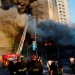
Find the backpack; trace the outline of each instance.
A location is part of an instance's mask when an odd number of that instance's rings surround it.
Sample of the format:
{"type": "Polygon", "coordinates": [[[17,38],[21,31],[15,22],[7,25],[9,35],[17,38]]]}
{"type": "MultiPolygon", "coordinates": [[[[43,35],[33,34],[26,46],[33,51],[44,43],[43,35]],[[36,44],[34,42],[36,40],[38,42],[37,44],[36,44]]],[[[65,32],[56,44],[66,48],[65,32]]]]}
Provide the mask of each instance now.
{"type": "Polygon", "coordinates": [[[57,74],[59,74],[57,75],[62,74],[62,68],[59,66],[57,66],[57,74]]]}

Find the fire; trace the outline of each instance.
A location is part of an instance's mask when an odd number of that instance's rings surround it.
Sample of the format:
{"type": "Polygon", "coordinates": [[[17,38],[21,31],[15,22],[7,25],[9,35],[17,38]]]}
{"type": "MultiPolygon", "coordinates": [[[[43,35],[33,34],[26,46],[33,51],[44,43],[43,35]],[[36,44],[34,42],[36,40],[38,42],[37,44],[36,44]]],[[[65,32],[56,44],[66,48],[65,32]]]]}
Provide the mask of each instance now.
{"type": "Polygon", "coordinates": [[[45,43],[45,46],[47,46],[47,43],[45,43]]]}
{"type": "Polygon", "coordinates": [[[50,43],[49,41],[49,45],[52,45],[51,41],[50,43]]]}
{"type": "Polygon", "coordinates": [[[52,45],[52,42],[46,42],[44,45],[46,46],[51,45],[52,45]]]}

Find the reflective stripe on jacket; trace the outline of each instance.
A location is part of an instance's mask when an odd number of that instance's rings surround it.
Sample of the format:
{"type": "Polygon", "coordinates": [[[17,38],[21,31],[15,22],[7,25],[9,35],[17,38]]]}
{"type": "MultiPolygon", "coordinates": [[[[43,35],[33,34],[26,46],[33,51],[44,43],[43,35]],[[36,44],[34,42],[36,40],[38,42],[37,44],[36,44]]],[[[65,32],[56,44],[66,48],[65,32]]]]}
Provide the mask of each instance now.
{"type": "Polygon", "coordinates": [[[17,70],[19,71],[19,72],[27,70],[26,69],[26,67],[22,69],[17,70]]]}
{"type": "Polygon", "coordinates": [[[39,71],[39,69],[33,69],[33,71],[39,71]]]}

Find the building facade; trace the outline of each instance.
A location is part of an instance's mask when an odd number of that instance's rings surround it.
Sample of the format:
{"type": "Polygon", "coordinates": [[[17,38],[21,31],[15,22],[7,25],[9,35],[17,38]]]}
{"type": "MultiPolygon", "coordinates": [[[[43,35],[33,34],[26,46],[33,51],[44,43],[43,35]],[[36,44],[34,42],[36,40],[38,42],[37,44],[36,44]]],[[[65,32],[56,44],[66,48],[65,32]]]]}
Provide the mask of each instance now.
{"type": "Polygon", "coordinates": [[[48,5],[49,17],[50,19],[55,21],[58,22],[59,22],[58,11],[57,7],[57,3],[56,0],[48,0],[48,5]]]}
{"type": "Polygon", "coordinates": [[[68,5],[68,0],[57,0],[57,2],[58,8],[57,6],[58,10],[59,20],[59,22],[64,23],[70,24],[70,17],[68,5]]]}
{"type": "MultiPolygon", "coordinates": [[[[70,16],[68,6],[68,0],[48,0],[48,1],[50,4],[49,10],[51,11],[49,12],[53,12],[48,14],[50,15],[49,18],[56,21],[57,22],[63,23],[66,24],[70,24],[70,16]]],[[[48,5],[49,5],[49,4],[48,4],[48,5]]]]}

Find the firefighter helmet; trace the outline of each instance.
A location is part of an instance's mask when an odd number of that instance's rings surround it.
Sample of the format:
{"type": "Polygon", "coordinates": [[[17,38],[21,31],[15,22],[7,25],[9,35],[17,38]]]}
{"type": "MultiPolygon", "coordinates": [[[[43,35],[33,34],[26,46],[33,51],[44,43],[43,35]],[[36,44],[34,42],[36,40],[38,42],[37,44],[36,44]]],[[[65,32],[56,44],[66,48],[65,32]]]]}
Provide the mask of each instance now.
{"type": "Polygon", "coordinates": [[[36,55],[33,55],[32,58],[32,60],[36,60],[37,59],[36,55]]]}
{"type": "Polygon", "coordinates": [[[19,59],[23,59],[24,57],[25,56],[21,55],[19,57],[18,55],[17,61],[19,59]]]}

